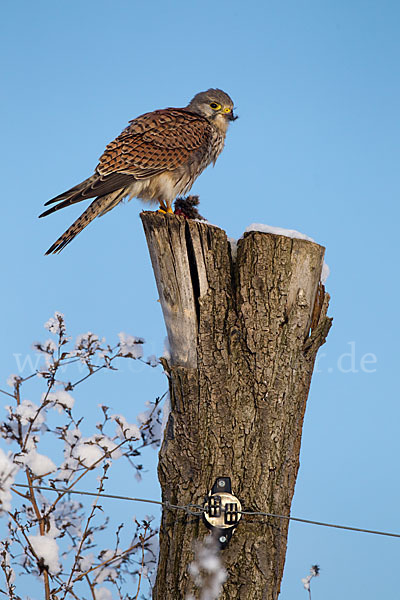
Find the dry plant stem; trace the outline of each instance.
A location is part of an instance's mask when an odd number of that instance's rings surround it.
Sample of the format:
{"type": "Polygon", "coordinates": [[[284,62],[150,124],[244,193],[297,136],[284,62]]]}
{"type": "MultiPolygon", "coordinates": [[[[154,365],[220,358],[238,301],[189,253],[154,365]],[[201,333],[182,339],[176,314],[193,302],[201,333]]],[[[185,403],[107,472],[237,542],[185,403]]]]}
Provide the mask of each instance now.
{"type": "Polygon", "coordinates": [[[144,551],[145,538],[147,531],[148,527],[146,525],[144,533],[140,535],[140,539],[142,551],[141,569],[139,574],[138,581],[137,592],[135,597],[134,600],[138,600],[141,584],[142,576],[144,565],[144,555],[145,549],[144,551]]]}
{"type": "MultiPolygon", "coordinates": [[[[231,476],[233,489],[245,509],[289,516],[298,468],[303,418],[317,350],[324,342],[332,321],[326,315],[329,297],[321,287],[316,302],[325,248],[307,241],[257,232],[247,233],[238,243],[236,260],[232,260],[230,246],[224,231],[203,223],[146,212],[141,215],[146,235],[171,348],[171,358],[162,362],[170,381],[171,410],[159,458],[159,474],[163,501],[176,505],[198,504],[219,476],[231,476]]],[[[288,521],[269,519],[266,524],[247,520],[240,523],[222,558],[229,575],[219,600],[274,600],[278,598],[285,559],[288,521]]],[[[176,600],[190,594],[198,595],[187,573],[188,564],[193,561],[193,541],[206,535],[207,530],[200,519],[164,509],[161,522],[159,563],[153,600],[176,600]]]]}
{"type": "Polygon", "coordinates": [[[5,579],[7,587],[7,590],[0,590],[1,593],[8,596],[10,600],[18,599],[14,592],[15,587],[13,583],[11,574],[7,568],[7,560],[6,555],[8,551],[8,546],[7,542],[3,542],[3,551],[0,552],[0,556],[2,556],[1,564],[1,568],[4,574],[5,579]]]}
{"type": "Polygon", "coordinates": [[[5,391],[5,390],[0,389],[0,393],[4,394],[14,399],[16,399],[16,396],[15,395],[5,391]]]}
{"type": "Polygon", "coordinates": [[[16,384],[15,389],[15,397],[18,407],[20,404],[20,387],[22,382],[20,381],[19,380],[16,384]]]}
{"type": "MultiPolygon", "coordinates": [[[[56,376],[61,360],[59,359],[52,364],[53,372],[48,384],[48,388],[40,406],[37,411],[34,417],[31,421],[21,449],[24,451],[34,424],[41,411],[48,405],[48,397],[52,390],[56,382],[56,376]]],[[[76,382],[70,385],[71,389],[72,389],[102,369],[107,367],[103,365],[89,372],[87,375],[76,382]]],[[[25,381],[36,375],[36,373],[23,380],[17,382],[15,398],[18,406],[20,403],[20,385],[25,381]]],[[[110,358],[110,364],[118,355],[118,354],[110,358]]],[[[60,350],[60,346],[58,347],[58,354],[60,350]]]]}
{"type": "MultiPolygon", "coordinates": [[[[21,381],[18,381],[15,387],[15,399],[18,407],[20,404],[20,391],[21,381]]],[[[20,422],[18,422],[18,432],[19,438],[22,442],[22,427],[20,422]]]]}
{"type": "MultiPolygon", "coordinates": [[[[54,374],[51,380],[45,395],[43,399],[41,404],[32,420],[31,420],[22,446],[21,451],[25,451],[27,442],[31,434],[33,426],[41,411],[47,406],[48,402],[48,396],[54,386],[56,370],[55,370],[54,374]]],[[[58,364],[56,368],[58,368],[58,364]]]]}
{"type": "MultiPolygon", "coordinates": [[[[82,534],[80,542],[77,550],[75,554],[75,558],[68,580],[66,584],[66,589],[65,593],[63,597],[65,599],[68,594],[69,590],[77,565],[82,550],[83,544],[86,538],[90,523],[94,516],[99,498],[98,496],[93,502],[92,509],[87,520],[84,532],[82,534]]],[[[103,480],[101,478],[99,488],[99,494],[102,490],[103,480]]]]}
{"type": "Polygon", "coordinates": [[[92,583],[87,575],[85,575],[85,578],[89,586],[92,598],[92,600],[96,600],[96,597],[94,587],[92,583]]]}
{"type": "MultiPolygon", "coordinates": [[[[83,600],[77,596],[73,591],[72,589],[70,592],[69,592],[72,597],[76,600],[83,600]]],[[[54,594],[57,599],[56,593],[56,591],[54,594]]]]}
{"type": "Polygon", "coordinates": [[[26,543],[35,559],[39,562],[39,558],[31,545],[29,540],[24,531],[20,526],[20,525],[14,515],[10,512],[7,513],[10,517],[18,527],[19,530],[22,534],[25,539],[26,543]]]}
{"type": "MultiPolygon", "coordinates": [[[[45,532],[45,528],[44,519],[40,512],[36,499],[34,490],[32,486],[32,480],[28,467],[26,470],[27,481],[28,480],[30,500],[34,510],[39,526],[40,535],[44,536],[45,532]]],[[[45,589],[45,594],[46,600],[50,600],[50,593],[49,576],[46,568],[43,572],[44,583],[45,589]]]]}
{"type": "Polygon", "coordinates": [[[114,452],[127,442],[127,440],[124,440],[114,448],[106,453],[96,461],[89,467],[85,468],[85,470],[62,492],[58,495],[56,499],[50,507],[47,512],[46,516],[51,514],[57,504],[61,499],[63,497],[70,492],[73,487],[90,471],[94,469],[97,466],[109,455],[111,456],[113,452],[114,452]]]}
{"type": "Polygon", "coordinates": [[[74,387],[85,381],[87,379],[96,373],[104,368],[107,368],[103,365],[102,365],[91,372],[73,384],[71,384],[71,388],[74,389],[74,387]]]}
{"type": "MultiPolygon", "coordinates": [[[[8,514],[16,524],[18,528],[22,534],[31,553],[35,558],[38,564],[40,560],[33,548],[30,542],[23,529],[21,528],[19,523],[12,513],[8,511],[8,514]]],[[[47,570],[44,570],[42,574],[43,574],[45,591],[45,600],[50,600],[50,593],[49,576],[47,570]]]]}
{"type": "Polygon", "coordinates": [[[45,594],[45,598],[46,600],[50,600],[50,591],[49,576],[47,570],[44,570],[43,573],[44,580],[45,594]]]}
{"type": "Polygon", "coordinates": [[[35,372],[25,378],[22,379],[15,384],[16,387],[18,387],[18,393],[14,391],[14,395],[2,389],[0,389],[0,393],[4,394],[16,400],[18,406],[20,403],[20,397],[19,388],[23,383],[36,376],[37,376],[37,373],[35,372]]]}
{"type": "Polygon", "coordinates": [[[32,479],[30,475],[29,469],[27,467],[26,471],[26,475],[29,487],[29,498],[33,507],[39,526],[41,536],[44,535],[44,529],[43,518],[39,510],[36,500],[35,493],[32,482],[32,479]]]}
{"type": "MultiPolygon", "coordinates": [[[[88,574],[102,567],[110,564],[118,560],[123,556],[130,553],[140,545],[141,545],[141,542],[138,542],[125,550],[118,555],[104,561],[94,566],[89,568],[86,572],[81,574],[73,580],[73,583],[77,582],[81,580],[88,574]]],[[[156,534],[152,534],[144,541],[146,542],[150,540],[156,534]]]]}
{"type": "Polygon", "coordinates": [[[11,491],[26,500],[28,500],[30,499],[29,492],[28,494],[24,494],[20,492],[13,487],[12,486],[11,491]]]}

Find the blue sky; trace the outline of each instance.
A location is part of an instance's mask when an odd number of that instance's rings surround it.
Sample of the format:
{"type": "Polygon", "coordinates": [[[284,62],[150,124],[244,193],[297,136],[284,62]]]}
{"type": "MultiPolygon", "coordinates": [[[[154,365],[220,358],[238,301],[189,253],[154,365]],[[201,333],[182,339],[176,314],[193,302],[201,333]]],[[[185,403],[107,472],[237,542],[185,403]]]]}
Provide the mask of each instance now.
{"type": "MultiPolygon", "coordinates": [[[[290,0],[255,2],[136,2],[132,1],[34,2],[24,0],[3,6],[0,28],[2,50],[1,134],[2,193],[1,246],[3,282],[0,317],[2,344],[1,381],[17,371],[16,354],[35,356],[30,342],[47,337],[42,325],[57,309],[65,314],[73,335],[91,330],[113,341],[121,330],[146,338],[148,354],[162,354],[165,331],[139,215],[142,206],[136,199],[96,221],[57,257],[44,257],[44,252],[86,207],[78,205],[38,221],[44,202],[90,175],[106,145],[137,115],[152,109],[185,105],[197,91],[219,86],[233,97],[240,119],[231,126],[223,155],[196,182],[192,191],[200,195],[202,214],[236,238],[254,221],[303,231],[325,246],[331,274],[327,282],[334,325],[321,351],[306,411],[300,470],[292,510],[294,516],[399,532],[397,459],[400,451],[398,388],[398,245],[400,46],[400,7],[398,2],[290,0]]],[[[281,599],[306,598],[300,582],[312,563],[320,563],[322,576],[312,582],[314,599],[394,597],[397,592],[397,557],[400,540],[291,524],[281,599]]],[[[121,372],[83,385],[75,395],[95,412],[98,402],[109,404],[133,419],[146,402],[165,391],[167,381],[160,371],[122,366],[121,372]]],[[[122,473],[115,484],[123,494],[159,496],[154,452],[142,487],[122,473]]],[[[132,507],[124,507],[128,520],[132,507]]]]}

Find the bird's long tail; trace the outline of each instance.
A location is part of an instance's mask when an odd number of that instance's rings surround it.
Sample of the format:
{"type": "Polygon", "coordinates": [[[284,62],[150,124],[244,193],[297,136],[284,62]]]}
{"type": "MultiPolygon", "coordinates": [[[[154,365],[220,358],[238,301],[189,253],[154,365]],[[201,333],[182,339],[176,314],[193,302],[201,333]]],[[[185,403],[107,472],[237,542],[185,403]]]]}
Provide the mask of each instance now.
{"type": "Polygon", "coordinates": [[[59,253],[93,220],[98,216],[101,216],[110,210],[120,202],[127,193],[127,189],[123,188],[101,197],[95,199],[83,213],[62,235],[47,251],[46,255],[59,253]]]}
{"type": "Polygon", "coordinates": [[[120,173],[116,173],[106,176],[101,176],[96,173],[84,181],[56,197],[46,202],[45,206],[53,204],[55,205],[38,216],[40,218],[44,217],[66,207],[81,201],[96,197],[103,197],[117,190],[127,187],[135,181],[132,176],[120,173]]]}

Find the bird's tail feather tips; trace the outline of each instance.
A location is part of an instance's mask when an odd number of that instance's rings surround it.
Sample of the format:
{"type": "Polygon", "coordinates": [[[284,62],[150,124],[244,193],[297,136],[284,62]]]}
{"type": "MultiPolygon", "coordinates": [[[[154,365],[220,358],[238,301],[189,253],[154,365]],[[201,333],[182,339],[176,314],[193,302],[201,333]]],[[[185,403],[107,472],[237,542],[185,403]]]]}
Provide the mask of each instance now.
{"type": "Polygon", "coordinates": [[[58,253],[67,245],[93,220],[98,216],[101,216],[110,210],[120,202],[126,194],[126,189],[118,190],[101,197],[95,199],[83,213],[49,249],[46,253],[46,255],[58,253]]]}
{"type": "MultiPolygon", "coordinates": [[[[69,198],[65,200],[56,205],[40,214],[39,217],[40,218],[47,216],[63,208],[73,204],[82,200],[83,198],[69,198]]],[[[47,202],[46,205],[48,204],[47,202]]]]}
{"type": "Polygon", "coordinates": [[[94,200],[84,212],[62,235],[47,251],[44,255],[55,254],[60,252],[96,217],[100,213],[103,207],[103,202],[99,202],[105,198],[103,198],[94,200]]]}
{"type": "MultiPolygon", "coordinates": [[[[80,183],[51,199],[47,201],[44,205],[45,206],[71,198],[71,197],[79,195],[86,190],[99,178],[97,174],[95,174],[80,183]]],[[[45,216],[45,212],[44,214],[39,216],[45,216]]],[[[83,200],[83,197],[79,198],[83,200]]]]}
{"type": "Polygon", "coordinates": [[[135,180],[132,176],[121,173],[115,173],[105,176],[101,176],[96,173],[84,181],[61,194],[51,199],[44,204],[47,206],[55,203],[59,203],[58,205],[41,214],[40,217],[46,216],[55,211],[77,202],[95,197],[100,197],[129,186],[135,180]]]}

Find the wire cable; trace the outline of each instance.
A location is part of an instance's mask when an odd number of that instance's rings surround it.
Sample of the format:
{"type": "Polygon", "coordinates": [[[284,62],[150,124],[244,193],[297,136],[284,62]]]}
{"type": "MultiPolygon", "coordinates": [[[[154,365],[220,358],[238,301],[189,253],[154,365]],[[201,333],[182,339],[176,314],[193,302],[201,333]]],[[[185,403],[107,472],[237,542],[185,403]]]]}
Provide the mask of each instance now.
{"type": "Polygon", "coordinates": [[[305,519],[289,516],[279,515],[271,513],[266,513],[258,511],[250,512],[252,511],[240,511],[242,515],[256,515],[279,518],[303,523],[310,524],[327,527],[359,532],[368,533],[378,535],[400,538],[400,534],[396,533],[379,531],[380,530],[373,530],[348,526],[317,521],[305,519]]]}
{"type": "MultiPolygon", "coordinates": [[[[32,488],[35,489],[60,493],[66,493],[115,499],[137,502],[149,503],[158,505],[170,510],[181,510],[193,516],[200,516],[206,511],[203,506],[194,504],[182,505],[176,505],[172,504],[167,501],[162,501],[110,494],[99,492],[91,492],[80,490],[74,490],[62,489],[51,487],[33,485],[32,488]]],[[[387,532],[381,531],[329,523],[289,516],[257,511],[245,511],[241,510],[239,514],[253,516],[262,516],[281,519],[320,526],[384,536],[400,538],[400,533],[387,532]]],[[[14,484],[15,487],[29,488],[28,484],[14,484]]]]}
{"type": "MultiPolygon", "coordinates": [[[[204,508],[199,505],[190,504],[184,506],[171,504],[167,501],[160,501],[126,496],[116,495],[99,492],[93,492],[71,489],[71,490],[45,486],[32,485],[31,487],[38,490],[51,491],[59,493],[64,493],[100,497],[146,503],[156,504],[174,510],[182,510],[190,514],[199,515],[199,516],[204,512],[204,508]],[[202,512],[194,512],[193,509],[197,510],[202,512]]],[[[12,484],[16,487],[29,488],[30,486],[26,484],[12,484]]]]}

